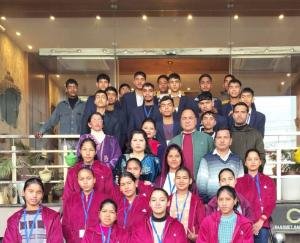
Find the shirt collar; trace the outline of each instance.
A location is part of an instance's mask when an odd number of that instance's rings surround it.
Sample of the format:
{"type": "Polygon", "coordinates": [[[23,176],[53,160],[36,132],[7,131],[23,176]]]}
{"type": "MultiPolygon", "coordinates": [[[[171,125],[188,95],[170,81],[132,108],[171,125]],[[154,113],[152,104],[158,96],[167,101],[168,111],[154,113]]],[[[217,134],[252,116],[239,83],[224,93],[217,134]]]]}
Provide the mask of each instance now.
{"type": "Polygon", "coordinates": [[[213,153],[214,155],[218,155],[222,160],[227,161],[231,153],[232,153],[230,149],[229,149],[227,154],[226,155],[222,157],[218,151],[216,150],[218,149],[214,149],[213,153]]]}

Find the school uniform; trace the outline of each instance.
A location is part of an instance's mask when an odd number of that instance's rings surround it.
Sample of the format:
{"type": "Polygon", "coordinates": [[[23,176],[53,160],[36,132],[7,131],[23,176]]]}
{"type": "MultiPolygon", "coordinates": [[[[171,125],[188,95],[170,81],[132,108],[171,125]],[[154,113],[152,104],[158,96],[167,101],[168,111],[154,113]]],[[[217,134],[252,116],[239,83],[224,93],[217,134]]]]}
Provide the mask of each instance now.
{"type": "MultiPolygon", "coordinates": [[[[221,219],[221,213],[219,212],[214,212],[214,213],[208,216],[202,221],[199,232],[198,233],[197,243],[212,243],[219,242],[218,238],[219,230],[219,226],[221,219]]],[[[243,216],[237,213],[237,217],[232,236],[231,243],[253,243],[253,238],[252,225],[250,221],[246,218],[243,216]]]]}
{"type": "Polygon", "coordinates": [[[64,203],[63,217],[62,222],[62,226],[63,232],[66,242],[75,243],[80,243],[85,233],[86,229],[91,228],[89,227],[94,227],[98,224],[99,220],[98,214],[101,202],[109,197],[108,196],[95,190],[93,190],[87,197],[81,192],[75,192],[70,195],[64,203]]]}
{"type": "MultiPolygon", "coordinates": [[[[37,221],[37,226],[43,225],[46,233],[46,243],[63,243],[63,238],[62,229],[60,221],[60,217],[59,213],[45,206],[41,205],[40,208],[41,217],[42,221],[37,221]]],[[[20,243],[25,240],[26,242],[26,238],[23,238],[20,232],[21,227],[20,223],[24,216],[24,209],[21,209],[12,215],[7,221],[7,227],[5,231],[4,237],[2,241],[4,243],[20,243]]],[[[30,227],[27,227],[28,231],[30,231],[30,227]]]]}
{"type": "MultiPolygon", "coordinates": [[[[113,192],[113,181],[111,169],[109,168],[105,165],[97,160],[95,160],[91,166],[90,166],[93,172],[96,179],[96,182],[94,188],[99,192],[109,195],[113,192]]],[[[82,160],[81,162],[77,162],[73,167],[69,168],[64,187],[63,198],[64,202],[67,199],[72,192],[80,192],[81,190],[78,183],[78,178],[77,178],[79,170],[85,166],[82,160]]]]}
{"type": "MultiPolygon", "coordinates": [[[[188,243],[184,228],[181,223],[180,223],[175,219],[169,216],[167,216],[162,234],[159,235],[161,242],[166,243],[188,243]]],[[[152,223],[153,222],[149,216],[148,218],[136,225],[135,229],[132,233],[132,235],[130,241],[132,243],[155,243],[159,242],[152,223]]]]}
{"type": "Polygon", "coordinates": [[[205,207],[200,198],[196,195],[190,192],[188,196],[183,203],[180,204],[177,197],[177,203],[176,200],[176,195],[174,194],[169,197],[170,205],[168,209],[169,214],[171,217],[176,218],[180,221],[179,222],[183,224],[184,227],[187,235],[188,231],[187,230],[188,228],[192,232],[194,228],[196,233],[199,231],[200,225],[205,216],[205,207]],[[177,206],[178,204],[178,208],[177,210],[177,206]]]}
{"type": "Polygon", "coordinates": [[[98,222],[98,225],[92,228],[87,229],[87,230],[81,242],[82,243],[96,243],[94,242],[101,243],[107,243],[105,242],[114,243],[129,243],[129,239],[128,232],[115,224],[111,227],[111,232],[106,234],[103,230],[103,226],[102,225],[102,230],[100,225],[98,222]],[[109,236],[109,240],[108,242],[108,238],[109,236]]]}
{"type": "Polygon", "coordinates": [[[148,184],[146,185],[143,180],[139,180],[138,183],[138,194],[143,196],[148,199],[150,199],[151,194],[154,189],[154,188],[153,184],[148,184]]]}
{"type": "Polygon", "coordinates": [[[165,125],[164,126],[163,122],[162,120],[157,122],[156,125],[156,137],[159,142],[166,147],[171,139],[179,134],[180,134],[181,131],[180,122],[174,118],[173,119],[173,124],[169,125],[165,125]],[[170,126],[169,132],[168,129],[166,127],[170,126]],[[165,130],[164,127],[165,126],[165,130]]]}

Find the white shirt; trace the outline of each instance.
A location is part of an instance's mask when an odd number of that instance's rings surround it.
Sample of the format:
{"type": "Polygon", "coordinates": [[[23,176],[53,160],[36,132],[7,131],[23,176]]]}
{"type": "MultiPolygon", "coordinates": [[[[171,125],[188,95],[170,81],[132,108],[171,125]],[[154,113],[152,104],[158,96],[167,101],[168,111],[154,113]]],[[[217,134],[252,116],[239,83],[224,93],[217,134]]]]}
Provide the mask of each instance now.
{"type": "Polygon", "coordinates": [[[100,132],[96,131],[95,131],[91,129],[91,133],[97,140],[100,145],[104,140],[105,136],[105,135],[103,131],[98,131],[100,132]]]}
{"type": "Polygon", "coordinates": [[[225,156],[221,156],[217,150],[218,149],[214,149],[213,154],[215,154],[219,156],[223,161],[227,161],[227,158],[228,160],[230,153],[231,155],[231,151],[230,148],[225,156]]]}
{"type": "Polygon", "coordinates": [[[143,96],[138,94],[139,93],[135,92],[136,96],[137,105],[138,107],[143,105],[143,100],[144,102],[143,96]]]}

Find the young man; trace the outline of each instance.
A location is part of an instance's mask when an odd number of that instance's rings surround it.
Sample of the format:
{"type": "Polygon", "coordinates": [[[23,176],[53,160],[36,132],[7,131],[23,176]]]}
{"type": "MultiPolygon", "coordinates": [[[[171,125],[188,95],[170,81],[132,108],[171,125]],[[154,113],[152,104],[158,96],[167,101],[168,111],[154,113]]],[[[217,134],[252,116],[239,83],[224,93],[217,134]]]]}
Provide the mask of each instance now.
{"type": "Polygon", "coordinates": [[[222,105],[227,103],[229,102],[228,85],[231,80],[235,79],[236,78],[232,75],[230,74],[226,74],[224,78],[223,85],[224,90],[220,92],[220,97],[219,97],[222,103],[222,105]]]}
{"type": "Polygon", "coordinates": [[[225,168],[230,168],[235,173],[236,177],[240,177],[244,175],[244,169],[243,164],[241,158],[237,155],[231,152],[230,147],[232,140],[230,131],[226,127],[225,129],[221,129],[216,132],[215,141],[214,139],[215,148],[213,152],[206,155],[202,158],[198,172],[197,179],[197,187],[199,191],[201,198],[207,203],[216,193],[219,187],[218,175],[221,170],[225,168]]]}
{"type": "Polygon", "coordinates": [[[199,131],[203,132],[209,135],[214,139],[215,137],[216,132],[215,131],[215,127],[217,122],[216,121],[216,114],[210,111],[207,111],[201,114],[201,122],[200,126],[199,131]]]}
{"type": "Polygon", "coordinates": [[[200,162],[204,155],[213,150],[213,139],[208,135],[199,131],[196,130],[197,120],[195,112],[192,109],[188,108],[184,109],[181,115],[180,123],[183,131],[178,135],[171,140],[169,144],[175,144],[179,145],[182,149],[185,162],[185,166],[189,169],[196,182],[196,178],[199,168],[200,162]]]}
{"type": "Polygon", "coordinates": [[[126,83],[122,83],[119,87],[119,99],[120,101],[122,97],[127,93],[131,92],[131,88],[130,85],[126,83]]]}
{"type": "MultiPolygon", "coordinates": [[[[208,74],[202,74],[199,78],[199,83],[200,93],[205,92],[211,92],[212,86],[212,77],[208,74]]],[[[218,98],[214,97],[213,99],[212,97],[213,105],[219,114],[222,114],[222,104],[220,100],[218,98]]]]}
{"type": "Polygon", "coordinates": [[[157,91],[156,95],[159,101],[162,97],[169,95],[168,90],[168,76],[163,74],[161,75],[157,78],[158,89],[158,93],[157,91]]]}
{"type": "Polygon", "coordinates": [[[229,82],[228,87],[229,101],[228,103],[223,105],[222,108],[222,114],[228,119],[231,114],[232,114],[233,106],[239,102],[240,100],[241,86],[242,86],[241,82],[237,79],[234,79],[229,82]]]}
{"type": "Polygon", "coordinates": [[[175,110],[174,106],[174,102],[172,98],[169,96],[165,96],[159,100],[159,110],[161,114],[162,118],[162,120],[158,121],[156,125],[156,131],[157,129],[156,137],[158,141],[162,144],[166,146],[170,141],[171,139],[179,134],[181,130],[179,120],[175,118],[173,114],[175,110]]]}
{"type": "Polygon", "coordinates": [[[238,155],[244,160],[245,158],[246,151],[250,149],[256,149],[258,150],[263,161],[265,161],[265,152],[264,147],[263,138],[260,132],[259,132],[254,128],[250,127],[247,123],[247,119],[249,110],[248,106],[243,102],[238,102],[240,103],[235,104],[233,108],[233,116],[234,124],[231,129],[232,135],[232,139],[231,150],[238,155]]]}

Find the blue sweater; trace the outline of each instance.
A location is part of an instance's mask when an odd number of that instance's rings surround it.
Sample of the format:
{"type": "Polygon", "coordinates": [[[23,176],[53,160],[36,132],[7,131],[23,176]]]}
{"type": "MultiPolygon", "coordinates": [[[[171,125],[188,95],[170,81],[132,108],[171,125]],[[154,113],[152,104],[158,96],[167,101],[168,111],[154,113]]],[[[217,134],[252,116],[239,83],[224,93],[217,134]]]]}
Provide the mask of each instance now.
{"type": "Polygon", "coordinates": [[[237,219],[237,215],[234,213],[230,214],[232,215],[226,216],[221,216],[220,223],[218,229],[218,237],[219,243],[228,243],[232,242],[232,238],[234,231],[237,219]]]}

